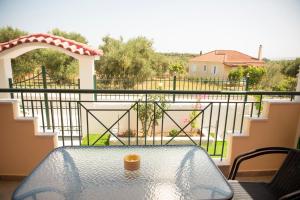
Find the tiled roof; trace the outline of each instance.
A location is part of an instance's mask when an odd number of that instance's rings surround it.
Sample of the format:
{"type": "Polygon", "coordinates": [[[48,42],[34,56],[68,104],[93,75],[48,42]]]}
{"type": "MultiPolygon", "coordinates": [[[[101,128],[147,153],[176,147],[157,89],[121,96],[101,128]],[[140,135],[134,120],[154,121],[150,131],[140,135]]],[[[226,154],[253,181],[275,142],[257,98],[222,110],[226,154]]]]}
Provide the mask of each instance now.
{"type": "Polygon", "coordinates": [[[0,53],[6,50],[16,46],[20,44],[29,43],[36,43],[34,42],[40,43],[44,43],[62,48],[76,54],[83,55],[94,56],[103,55],[103,52],[100,50],[92,48],[84,44],[71,40],[61,37],[49,34],[40,33],[38,34],[33,34],[25,36],[20,37],[16,39],[4,43],[0,43],[0,53]]]}
{"type": "Polygon", "coordinates": [[[215,50],[199,56],[190,59],[190,61],[195,62],[201,61],[208,62],[220,62],[230,66],[245,65],[252,65],[259,66],[264,64],[264,61],[258,59],[245,54],[237,51],[231,50],[215,50]]]}

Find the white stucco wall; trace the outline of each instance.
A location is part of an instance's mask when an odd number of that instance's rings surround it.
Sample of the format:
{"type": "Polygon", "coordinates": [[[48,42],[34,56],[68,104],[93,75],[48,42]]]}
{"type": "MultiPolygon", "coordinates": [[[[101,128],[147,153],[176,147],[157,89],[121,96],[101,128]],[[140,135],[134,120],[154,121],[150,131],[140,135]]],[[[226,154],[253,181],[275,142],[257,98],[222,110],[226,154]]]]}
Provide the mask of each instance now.
{"type": "MultiPolygon", "coordinates": [[[[211,106],[204,112],[203,133],[208,132],[209,124],[211,128],[209,132],[216,132],[218,117],[219,108],[219,104],[215,103],[213,106],[212,115],[210,114],[211,110],[211,106]],[[210,123],[210,115],[212,116],[210,123]]],[[[108,127],[118,120],[126,111],[92,111],[93,114],[104,124],[108,127]]],[[[90,109],[129,109],[132,103],[86,103],[85,106],[90,109]]],[[[186,123],[184,119],[190,120],[189,116],[192,111],[166,111],[182,128],[186,123]]],[[[222,137],[224,132],[225,125],[226,111],[227,105],[225,102],[221,104],[218,132],[218,135],[222,137]]],[[[89,133],[97,133],[102,132],[106,129],[93,117],[89,114],[89,133]]],[[[230,103],[228,109],[227,130],[232,130],[233,128],[235,108],[235,103],[230,103]]],[[[240,128],[243,110],[243,104],[239,103],[237,107],[236,113],[235,128],[235,132],[239,132],[240,128]]],[[[164,119],[163,132],[168,132],[174,129],[180,130],[173,121],[166,115],[165,115],[164,119]]],[[[113,127],[115,131],[123,132],[128,130],[128,113],[120,121],[120,122],[113,127]]],[[[193,109],[194,104],[188,103],[178,103],[170,105],[169,109],[183,110],[188,109],[193,109]]],[[[136,111],[131,110],[130,115],[130,129],[135,131],[137,127],[136,128],[137,120],[136,111]]],[[[155,131],[160,133],[161,129],[161,119],[158,119],[158,125],[155,127],[155,131]]],[[[249,114],[250,110],[250,106],[248,103],[245,108],[245,115],[249,114]]],[[[196,121],[198,128],[201,128],[201,115],[196,121]]],[[[209,104],[205,103],[201,103],[202,108],[206,107],[209,104]]],[[[140,132],[142,127],[140,122],[138,119],[139,127],[140,132]]],[[[191,127],[189,126],[184,130],[189,132],[191,127]]],[[[86,133],[86,126],[83,130],[84,133],[86,133]]]]}
{"type": "Polygon", "coordinates": [[[189,76],[192,77],[213,78],[224,78],[226,75],[224,71],[224,64],[219,62],[189,62],[188,67],[189,65],[189,76]],[[213,71],[215,65],[216,67],[216,72],[214,75],[213,71]],[[206,71],[204,70],[204,66],[206,66],[206,71]],[[193,67],[194,66],[196,67],[193,67]]]}

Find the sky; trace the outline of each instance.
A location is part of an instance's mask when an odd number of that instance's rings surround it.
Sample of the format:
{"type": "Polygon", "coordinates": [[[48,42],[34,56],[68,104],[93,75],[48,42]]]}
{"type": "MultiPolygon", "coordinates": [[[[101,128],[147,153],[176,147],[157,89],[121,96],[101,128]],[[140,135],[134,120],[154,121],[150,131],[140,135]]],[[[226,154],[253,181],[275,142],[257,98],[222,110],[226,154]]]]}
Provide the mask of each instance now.
{"type": "Polygon", "coordinates": [[[161,52],[197,53],[201,51],[206,52],[218,49],[224,49],[237,50],[252,56],[257,57],[259,44],[263,44],[263,57],[274,59],[300,57],[300,0],[172,0],[54,0],[0,0],[0,27],[11,26],[33,33],[47,32],[55,27],[62,30],[78,32],[87,38],[91,46],[98,47],[102,42],[102,38],[107,35],[117,38],[121,36],[126,40],[139,36],[144,36],[153,41],[155,50],[161,52]]]}

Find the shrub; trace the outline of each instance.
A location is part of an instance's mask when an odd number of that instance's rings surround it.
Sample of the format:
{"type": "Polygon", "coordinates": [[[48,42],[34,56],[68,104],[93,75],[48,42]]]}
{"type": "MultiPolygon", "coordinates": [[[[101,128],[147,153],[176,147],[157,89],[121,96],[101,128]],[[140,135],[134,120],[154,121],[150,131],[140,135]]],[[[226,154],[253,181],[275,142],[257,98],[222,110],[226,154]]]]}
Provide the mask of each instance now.
{"type": "Polygon", "coordinates": [[[243,75],[245,78],[248,77],[248,83],[250,87],[252,87],[256,85],[261,81],[263,77],[266,72],[266,70],[262,67],[248,66],[250,67],[245,68],[243,72],[243,75]]]}
{"type": "Polygon", "coordinates": [[[136,132],[130,129],[131,130],[127,130],[123,132],[120,134],[117,135],[120,137],[128,137],[128,136],[132,137],[136,136],[136,132]]]}
{"type": "MultiPolygon", "coordinates": [[[[96,142],[94,145],[95,146],[109,146],[110,144],[110,134],[106,133],[105,132],[105,136],[104,134],[101,139],[99,139],[101,135],[102,134],[96,133],[90,133],[89,136],[89,144],[91,147],[93,143],[96,142]]],[[[88,138],[86,134],[82,139],[81,144],[83,146],[88,146],[88,138]]]]}
{"type": "Polygon", "coordinates": [[[266,72],[265,68],[261,67],[251,66],[249,66],[245,68],[238,67],[240,68],[230,71],[230,72],[228,76],[230,83],[236,83],[242,79],[243,78],[248,78],[248,83],[249,87],[253,87],[257,85],[262,79],[266,72]]]}
{"type": "Polygon", "coordinates": [[[176,129],[172,129],[169,133],[170,138],[171,137],[174,137],[178,135],[178,130],[176,129]]]}
{"type": "Polygon", "coordinates": [[[170,73],[173,75],[177,74],[178,75],[183,74],[185,73],[185,69],[183,65],[180,63],[174,63],[170,65],[169,68],[170,73]]]}
{"type": "Polygon", "coordinates": [[[228,78],[231,84],[238,83],[243,77],[243,69],[240,67],[236,69],[230,71],[228,75],[228,78]]]}
{"type": "Polygon", "coordinates": [[[150,129],[157,125],[158,125],[158,120],[162,118],[163,114],[163,110],[167,109],[168,108],[168,104],[166,102],[165,96],[163,95],[154,94],[150,94],[147,98],[148,103],[147,103],[143,101],[139,100],[139,103],[132,108],[136,111],[138,110],[138,117],[141,123],[143,135],[148,135],[150,129]]]}
{"type": "Polygon", "coordinates": [[[297,82],[296,78],[288,77],[283,78],[285,79],[280,80],[280,82],[279,82],[274,86],[272,88],[273,91],[295,91],[297,83],[297,82]]]}

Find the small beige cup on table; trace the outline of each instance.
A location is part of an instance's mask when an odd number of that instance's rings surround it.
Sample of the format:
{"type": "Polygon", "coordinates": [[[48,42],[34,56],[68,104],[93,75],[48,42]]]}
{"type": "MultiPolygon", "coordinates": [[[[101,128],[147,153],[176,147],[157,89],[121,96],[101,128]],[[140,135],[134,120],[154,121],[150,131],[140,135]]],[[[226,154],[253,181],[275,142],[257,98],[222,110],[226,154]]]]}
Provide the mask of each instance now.
{"type": "Polygon", "coordinates": [[[124,157],[124,167],[126,170],[135,171],[133,170],[138,170],[140,167],[140,156],[137,154],[129,154],[125,156],[124,157]]]}

